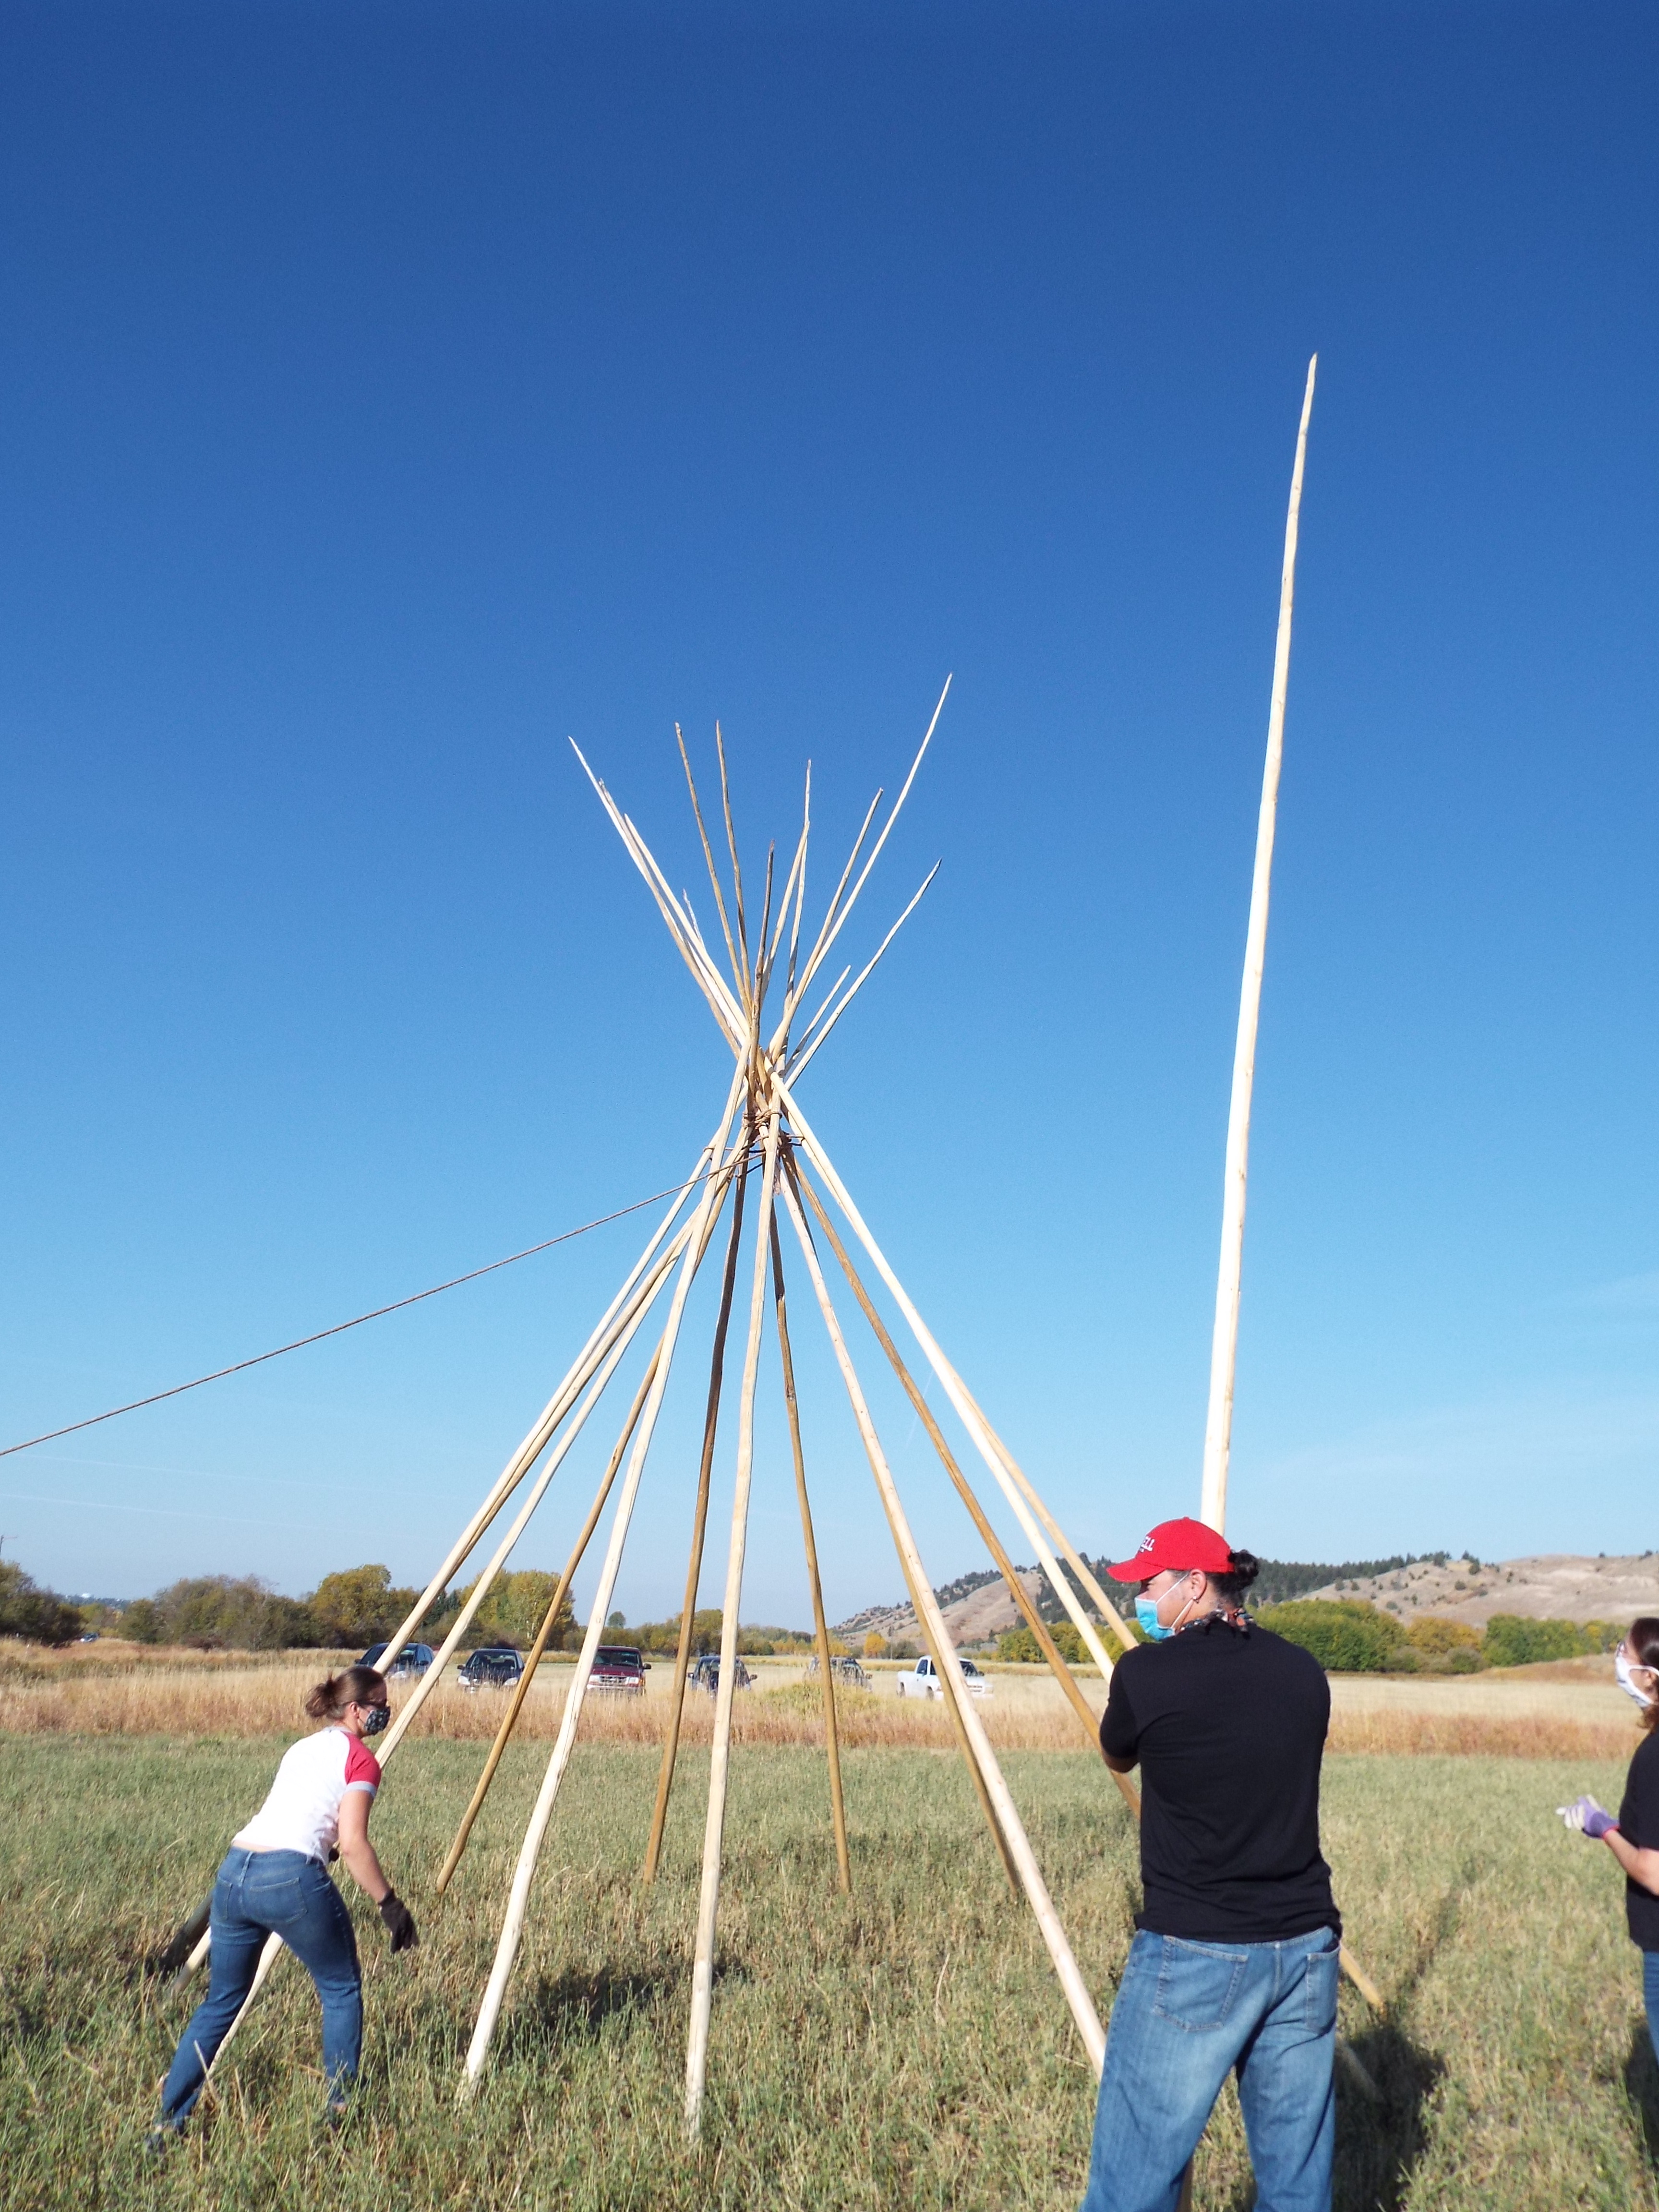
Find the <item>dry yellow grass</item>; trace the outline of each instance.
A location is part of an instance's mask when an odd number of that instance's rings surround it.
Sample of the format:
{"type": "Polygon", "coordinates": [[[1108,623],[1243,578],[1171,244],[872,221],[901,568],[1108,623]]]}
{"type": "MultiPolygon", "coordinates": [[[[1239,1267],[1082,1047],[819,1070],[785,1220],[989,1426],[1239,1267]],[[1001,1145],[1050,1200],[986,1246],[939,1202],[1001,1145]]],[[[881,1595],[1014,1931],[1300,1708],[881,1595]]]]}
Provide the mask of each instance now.
{"type": "MultiPolygon", "coordinates": [[[[343,1656],[337,1653],[195,1654],[106,1644],[53,1653],[19,1646],[0,1662],[0,1732],[15,1735],[160,1735],[184,1738],[254,1738],[296,1735],[307,1726],[301,1710],[305,1691],[343,1656]]],[[[1449,1680],[1343,1677],[1334,1680],[1333,1751],[1382,1754],[1443,1753],[1527,1758],[1628,1759],[1636,1740],[1628,1708],[1607,1682],[1547,1668],[1449,1680]]],[[[1004,1751],[1071,1751],[1079,1747],[1080,1729],[1054,1683],[1041,1668],[997,1668],[991,1697],[980,1706],[994,1744],[1004,1751]]],[[[756,1689],[738,1699],[733,1731],[739,1743],[807,1747],[823,1743],[817,1686],[805,1682],[799,1662],[759,1662],[756,1689]]],[[[899,1698],[891,1673],[878,1671],[868,1692],[841,1692],[841,1732],[848,1747],[949,1750],[954,1739],[942,1707],[899,1698]]],[[[670,1668],[655,1666],[645,1696],[593,1696],[582,1718],[584,1741],[654,1746],[663,1739],[670,1668]]],[[[499,1693],[462,1692],[450,1680],[428,1699],[415,1735],[482,1742],[493,1736],[503,1706],[499,1693]]],[[[548,1663],[526,1704],[519,1728],[526,1741],[550,1740],[559,1724],[570,1672],[568,1661],[548,1663]]],[[[689,1699],[685,1734],[693,1745],[708,1741],[713,1701],[696,1693],[689,1699]]],[[[1086,1685],[1097,1705],[1100,1685],[1086,1685]]]]}

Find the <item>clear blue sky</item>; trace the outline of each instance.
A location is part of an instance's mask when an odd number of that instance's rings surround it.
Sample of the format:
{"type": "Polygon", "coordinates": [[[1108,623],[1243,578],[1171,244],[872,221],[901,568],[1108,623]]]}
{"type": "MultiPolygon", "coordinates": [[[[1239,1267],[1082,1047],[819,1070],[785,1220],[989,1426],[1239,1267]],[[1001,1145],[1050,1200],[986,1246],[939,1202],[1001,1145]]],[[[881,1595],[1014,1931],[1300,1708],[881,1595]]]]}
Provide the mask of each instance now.
{"type": "MultiPolygon", "coordinates": [[[[1659,1419],[1655,694],[1659,31],[1648,5],[681,8],[53,5],[10,8],[0,94],[0,691],[5,1005],[0,1405],[16,1437],[247,1353],[618,1206],[674,1179],[711,1125],[730,1063],[564,743],[574,733],[681,878],[695,870],[672,732],[728,732],[746,843],[789,836],[805,759],[815,762],[820,890],[876,783],[896,784],[947,670],[957,679],[933,752],[854,933],[866,951],[935,858],[940,879],[808,1082],[815,1117],[926,1314],[1085,1547],[1117,1550],[1197,1498],[1226,1105],[1291,450],[1307,355],[1321,351],[1256,1104],[1231,1528],[1274,1556],[1646,1548],[1659,1419]]],[[[640,1241],[631,1223],[240,1380],[0,1464],[4,1551],[59,1586],[131,1595],[186,1571],[260,1571],[289,1589],[364,1557],[418,1580],[528,1421],[640,1241]]],[[[803,1393],[832,1609],[893,1595],[899,1579],[799,1281],[803,1393]]],[[[677,1604],[703,1376],[680,1376],[618,1601],[635,1619],[677,1604]]],[[[805,1617],[788,1474],[769,1366],[748,1615],[805,1617]]],[[[981,1560],[908,1416],[875,1393],[937,1578],[981,1560]]],[[[595,1438],[524,1558],[561,1557],[606,1438],[595,1438]]]]}

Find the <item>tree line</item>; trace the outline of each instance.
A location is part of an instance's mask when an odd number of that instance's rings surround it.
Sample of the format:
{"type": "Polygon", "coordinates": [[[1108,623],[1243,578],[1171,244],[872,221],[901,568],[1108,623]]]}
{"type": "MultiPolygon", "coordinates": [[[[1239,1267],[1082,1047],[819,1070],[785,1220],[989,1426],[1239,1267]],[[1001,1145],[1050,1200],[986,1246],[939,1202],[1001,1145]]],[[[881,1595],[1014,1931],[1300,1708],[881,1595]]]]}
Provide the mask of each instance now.
{"type": "MultiPolygon", "coordinates": [[[[387,1566],[372,1563],[330,1573],[304,1596],[286,1596],[257,1577],[210,1576],[182,1578],[151,1595],[118,1606],[79,1603],[38,1587],[17,1564],[0,1561],[0,1634],[59,1646],[91,1632],[145,1644],[202,1650],[364,1649],[391,1638],[411,1610],[420,1593],[393,1583],[387,1566]]],[[[488,1593],[460,1641],[463,1649],[506,1644],[523,1650],[535,1639],[556,1592],[558,1579],[550,1572],[529,1568],[502,1573],[488,1593]]],[[[652,1653],[672,1653],[678,1645],[680,1617],[629,1627],[619,1611],[607,1619],[607,1632],[652,1653]]],[[[740,1628],[738,1649],[745,1657],[811,1649],[812,1638],[803,1632],[764,1626],[740,1628]]],[[[469,1582],[446,1591],[426,1617],[421,1633],[434,1644],[445,1638],[477,1585],[469,1582]]],[[[692,1650],[696,1656],[719,1650],[723,1613],[712,1607],[693,1614],[692,1650]]],[[[548,1647],[555,1651],[574,1648],[585,1632],[567,1595],[548,1647]]]]}

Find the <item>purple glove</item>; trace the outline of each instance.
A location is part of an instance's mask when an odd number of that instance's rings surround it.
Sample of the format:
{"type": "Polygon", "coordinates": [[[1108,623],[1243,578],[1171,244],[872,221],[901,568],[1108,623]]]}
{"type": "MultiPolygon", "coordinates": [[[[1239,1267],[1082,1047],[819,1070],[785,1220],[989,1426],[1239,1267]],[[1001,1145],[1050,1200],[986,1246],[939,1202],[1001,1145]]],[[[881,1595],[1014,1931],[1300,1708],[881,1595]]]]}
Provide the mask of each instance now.
{"type": "Polygon", "coordinates": [[[1589,1796],[1580,1796],[1571,1805],[1556,1808],[1568,1828],[1578,1831],[1589,1838],[1600,1839],[1619,1826],[1618,1818],[1589,1796]]]}

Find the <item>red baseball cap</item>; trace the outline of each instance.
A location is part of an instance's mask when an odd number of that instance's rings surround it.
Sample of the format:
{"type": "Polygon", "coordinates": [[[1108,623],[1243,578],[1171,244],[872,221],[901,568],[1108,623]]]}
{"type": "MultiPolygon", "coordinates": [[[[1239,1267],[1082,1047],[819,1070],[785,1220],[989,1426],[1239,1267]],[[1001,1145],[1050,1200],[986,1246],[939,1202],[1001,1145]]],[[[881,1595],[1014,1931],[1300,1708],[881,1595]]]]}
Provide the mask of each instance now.
{"type": "Polygon", "coordinates": [[[1231,1571],[1232,1553],[1224,1538],[1206,1524],[1189,1517],[1181,1517],[1158,1523],[1143,1540],[1133,1558],[1109,1567],[1110,1577],[1123,1583],[1144,1581],[1168,1569],[1184,1573],[1197,1569],[1212,1574],[1224,1574],[1231,1571]]]}

